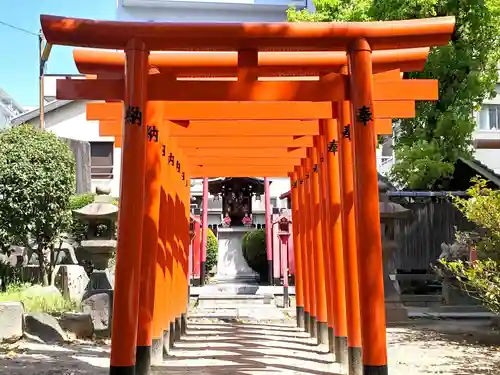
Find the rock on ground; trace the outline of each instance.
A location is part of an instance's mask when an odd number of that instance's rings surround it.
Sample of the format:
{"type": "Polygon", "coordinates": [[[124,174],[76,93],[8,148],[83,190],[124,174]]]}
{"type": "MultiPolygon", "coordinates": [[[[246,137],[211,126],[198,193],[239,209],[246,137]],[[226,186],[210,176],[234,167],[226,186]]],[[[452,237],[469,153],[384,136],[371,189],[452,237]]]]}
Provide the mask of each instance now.
{"type": "Polygon", "coordinates": [[[59,319],[59,323],[62,329],[73,334],[78,338],[91,338],[94,332],[92,320],[90,314],[82,313],[64,313],[59,319]]]}
{"type": "Polygon", "coordinates": [[[63,342],[67,341],[67,336],[60,325],[56,318],[48,314],[39,312],[35,312],[26,314],[25,319],[25,332],[29,335],[35,336],[36,337],[43,342],[49,343],[50,342],[63,342]]]}

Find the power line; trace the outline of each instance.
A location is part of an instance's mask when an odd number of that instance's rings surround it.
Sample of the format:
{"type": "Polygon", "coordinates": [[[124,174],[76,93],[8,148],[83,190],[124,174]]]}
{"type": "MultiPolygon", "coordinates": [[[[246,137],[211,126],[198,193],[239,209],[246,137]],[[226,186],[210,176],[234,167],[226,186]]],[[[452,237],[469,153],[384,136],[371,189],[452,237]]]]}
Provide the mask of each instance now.
{"type": "Polygon", "coordinates": [[[1,25],[14,29],[18,31],[23,32],[30,35],[38,37],[41,35],[37,33],[35,33],[26,29],[24,29],[20,27],[18,27],[3,21],[0,21],[0,25],[1,25]]]}

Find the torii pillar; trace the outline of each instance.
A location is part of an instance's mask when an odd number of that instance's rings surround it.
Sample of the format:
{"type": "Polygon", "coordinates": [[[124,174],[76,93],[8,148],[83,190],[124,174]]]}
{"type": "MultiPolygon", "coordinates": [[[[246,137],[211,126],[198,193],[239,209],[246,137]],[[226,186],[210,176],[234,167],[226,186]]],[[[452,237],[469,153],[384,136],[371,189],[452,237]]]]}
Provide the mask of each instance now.
{"type": "Polygon", "coordinates": [[[383,273],[378,186],[378,174],[376,164],[376,155],[375,132],[373,120],[373,100],[371,48],[367,40],[359,37],[351,46],[349,52],[349,66],[351,87],[355,87],[351,94],[352,105],[353,167],[354,171],[356,222],[358,253],[358,259],[363,259],[359,266],[361,320],[362,324],[363,362],[363,373],[369,375],[384,375],[388,373],[387,364],[387,359],[383,273]]]}

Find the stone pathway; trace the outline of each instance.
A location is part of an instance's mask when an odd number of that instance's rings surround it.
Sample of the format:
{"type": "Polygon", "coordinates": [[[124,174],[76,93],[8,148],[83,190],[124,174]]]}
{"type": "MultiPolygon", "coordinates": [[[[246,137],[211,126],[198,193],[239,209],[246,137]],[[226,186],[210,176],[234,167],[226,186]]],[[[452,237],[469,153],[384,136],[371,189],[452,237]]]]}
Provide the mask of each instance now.
{"type": "MultiPolygon", "coordinates": [[[[255,321],[234,319],[197,318],[191,320],[188,335],[177,344],[172,357],[160,367],[153,370],[153,374],[208,374],[234,374],[238,375],[275,374],[338,374],[341,370],[337,364],[331,362],[331,356],[325,352],[325,348],[317,347],[305,333],[297,331],[286,317],[281,321],[255,321]]],[[[435,322],[425,327],[425,323],[415,327],[388,328],[390,374],[418,375],[425,374],[456,375],[479,375],[500,374],[500,347],[484,346],[471,342],[469,336],[444,334],[435,332],[435,322]]],[[[108,374],[109,346],[105,344],[77,343],[58,346],[21,342],[10,346],[0,347],[0,374],[17,375],[59,375],[108,374]]],[[[448,325],[463,324],[455,322],[448,325]]]]}

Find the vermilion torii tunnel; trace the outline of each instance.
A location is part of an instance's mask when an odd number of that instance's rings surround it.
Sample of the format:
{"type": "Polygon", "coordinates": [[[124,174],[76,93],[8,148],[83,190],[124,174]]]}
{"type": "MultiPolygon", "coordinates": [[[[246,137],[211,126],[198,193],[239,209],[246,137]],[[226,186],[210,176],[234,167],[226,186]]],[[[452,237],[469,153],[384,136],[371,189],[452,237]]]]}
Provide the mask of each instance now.
{"type": "Polygon", "coordinates": [[[177,340],[185,327],[188,297],[189,201],[189,178],[262,176],[267,177],[289,176],[292,187],[293,234],[296,268],[297,323],[322,343],[329,342],[337,361],[347,366],[349,374],[388,374],[382,257],[376,162],[376,135],[391,133],[391,118],[413,117],[415,100],[436,100],[439,94],[436,80],[402,80],[400,72],[422,69],[429,47],[446,44],[454,30],[454,17],[387,22],[345,23],[188,24],[180,23],[138,23],[84,20],[43,15],[41,19],[43,33],[50,44],[104,49],[125,50],[121,52],[75,51],[75,60],[80,71],[91,76],[84,80],[59,80],[57,88],[58,99],[104,100],[108,103],[88,103],[87,119],[100,120],[100,135],[115,136],[115,145],[122,148],[121,192],[111,351],[110,374],[144,374],[161,361],[165,332],[173,332],[177,340]],[[167,51],[151,55],[150,51],[167,51]],[[198,51],[176,53],[170,51],[198,51]]]}

